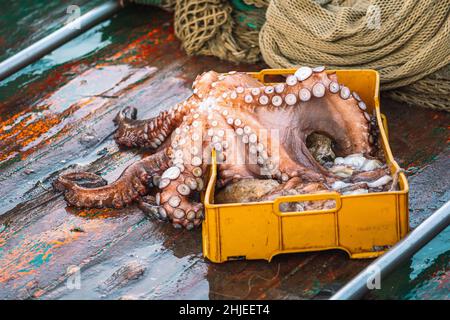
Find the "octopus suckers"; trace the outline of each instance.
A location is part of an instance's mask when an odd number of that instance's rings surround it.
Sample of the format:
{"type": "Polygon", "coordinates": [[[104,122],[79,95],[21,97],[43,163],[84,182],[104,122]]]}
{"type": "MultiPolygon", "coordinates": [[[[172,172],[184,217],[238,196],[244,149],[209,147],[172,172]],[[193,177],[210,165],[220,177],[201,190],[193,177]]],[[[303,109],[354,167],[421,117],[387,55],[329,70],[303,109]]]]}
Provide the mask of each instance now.
{"type": "Polygon", "coordinates": [[[352,95],[357,101],[361,101],[361,99],[359,95],[355,92],[353,92],[352,95]]]}
{"type": "Polygon", "coordinates": [[[272,105],[274,105],[276,107],[282,106],[280,105],[283,103],[283,99],[279,96],[273,96],[272,99],[272,105]]]}
{"type": "Polygon", "coordinates": [[[259,95],[261,92],[262,91],[258,88],[252,88],[251,90],[251,94],[255,96],[259,95]]]}
{"type": "Polygon", "coordinates": [[[350,89],[347,87],[343,86],[340,91],[340,96],[341,98],[346,100],[347,99],[350,97],[351,93],[350,89]]]}
{"type": "Polygon", "coordinates": [[[278,83],[275,87],[275,92],[279,94],[280,94],[284,91],[285,87],[285,85],[281,83],[279,85],[278,83]]]}
{"type": "MultiPolygon", "coordinates": [[[[181,198],[179,196],[175,195],[169,198],[168,203],[171,207],[175,208],[178,207],[181,202],[181,198]]],[[[183,215],[184,217],[184,214],[183,215]]]]}
{"type": "Polygon", "coordinates": [[[325,70],[325,66],[318,66],[312,69],[314,71],[312,72],[318,73],[323,72],[325,70]]]}
{"type": "Polygon", "coordinates": [[[326,89],[324,84],[320,82],[313,85],[312,92],[314,96],[319,98],[324,96],[325,94],[326,89]]]}
{"type": "Polygon", "coordinates": [[[158,211],[159,215],[163,220],[167,219],[167,212],[163,207],[159,207],[158,211]]]}
{"type": "Polygon", "coordinates": [[[190,150],[191,154],[193,155],[197,155],[199,152],[199,148],[195,146],[192,146],[190,150]]]}
{"type": "Polygon", "coordinates": [[[222,149],[222,145],[218,142],[217,142],[213,144],[213,148],[217,151],[221,151],[222,149]]]}
{"type": "Polygon", "coordinates": [[[166,178],[162,178],[159,183],[159,188],[162,189],[166,188],[170,183],[170,179],[166,178]]]}
{"type": "Polygon", "coordinates": [[[200,135],[197,133],[193,133],[191,137],[192,141],[198,141],[200,139],[200,135]]]}
{"type": "Polygon", "coordinates": [[[331,83],[330,81],[329,88],[330,92],[335,93],[339,92],[340,88],[339,84],[337,82],[333,81],[331,83]]]}
{"type": "Polygon", "coordinates": [[[286,78],[286,84],[290,86],[292,86],[296,85],[298,81],[296,76],[295,75],[291,75],[286,78]]]}
{"type": "Polygon", "coordinates": [[[167,178],[167,179],[174,180],[178,178],[181,172],[179,167],[173,166],[166,170],[161,177],[161,180],[167,178]]]}
{"type": "Polygon", "coordinates": [[[204,187],[204,183],[202,179],[200,178],[196,178],[197,186],[197,191],[202,191],[204,187]]]}
{"type": "Polygon", "coordinates": [[[294,76],[295,75],[299,81],[304,81],[310,77],[312,75],[313,71],[310,67],[301,67],[295,72],[294,76]]]}
{"type": "Polygon", "coordinates": [[[185,214],[185,212],[181,209],[178,208],[174,210],[173,213],[174,217],[178,219],[180,219],[184,218],[185,214]]]}
{"type": "Polygon", "coordinates": [[[190,194],[191,189],[185,184],[180,184],[177,186],[177,190],[181,195],[186,196],[190,194]]]}
{"type": "Polygon", "coordinates": [[[266,95],[262,95],[261,97],[260,95],[259,102],[262,105],[267,105],[269,103],[269,99],[266,95]]]}
{"type": "Polygon", "coordinates": [[[297,96],[291,93],[285,96],[285,101],[287,105],[294,105],[297,101],[297,96]]]}
{"type": "Polygon", "coordinates": [[[200,166],[202,164],[202,160],[201,158],[196,156],[197,157],[193,157],[191,161],[191,164],[194,166],[200,166]]]}
{"type": "Polygon", "coordinates": [[[311,98],[311,94],[310,90],[306,88],[303,88],[299,90],[299,99],[304,102],[309,101],[311,98]]]}
{"type": "Polygon", "coordinates": [[[195,219],[196,215],[197,214],[193,211],[191,210],[187,213],[186,217],[189,221],[193,221],[195,219]]]}
{"type": "Polygon", "coordinates": [[[267,86],[266,88],[265,86],[264,92],[267,94],[272,94],[274,91],[274,87],[272,86],[267,86]]]}
{"type": "Polygon", "coordinates": [[[197,183],[195,179],[195,178],[190,177],[186,177],[184,181],[187,186],[192,190],[196,190],[197,188],[197,183]]]}

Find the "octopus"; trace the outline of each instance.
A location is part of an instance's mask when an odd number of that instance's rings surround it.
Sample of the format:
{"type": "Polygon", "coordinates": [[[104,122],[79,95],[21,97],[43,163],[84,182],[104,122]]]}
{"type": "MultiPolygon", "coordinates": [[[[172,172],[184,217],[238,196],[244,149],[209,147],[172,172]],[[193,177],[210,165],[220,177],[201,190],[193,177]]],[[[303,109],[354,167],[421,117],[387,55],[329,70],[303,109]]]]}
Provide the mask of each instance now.
{"type": "Polygon", "coordinates": [[[324,67],[300,67],[295,73],[287,76],[284,82],[266,85],[248,74],[234,71],[226,73],[206,72],[198,76],[193,83],[193,92],[190,97],[150,119],[138,120],[136,108],[125,107],[115,118],[116,127],[115,140],[120,146],[150,150],[149,155],[129,166],[115,182],[108,184],[99,176],[89,172],[63,172],[54,182],[55,189],[62,191],[68,204],[80,208],[122,208],[135,202],[147,214],[161,220],[170,221],[175,228],[192,229],[200,225],[204,217],[204,210],[199,194],[206,189],[208,168],[214,154],[217,165],[218,178],[216,188],[220,189],[244,179],[268,179],[278,181],[276,190],[265,195],[264,200],[295,189],[310,193],[337,190],[342,193],[361,189],[362,184],[372,183],[374,188],[379,187],[375,182],[386,176],[386,168],[372,163],[379,147],[377,123],[375,117],[369,114],[365,103],[358,94],[339,82],[336,73],[327,73],[324,67]],[[337,157],[329,168],[314,158],[307,146],[307,139],[313,134],[319,134],[331,140],[333,152],[337,157]],[[359,160],[362,156],[370,170],[352,170],[345,163],[359,160]]]}

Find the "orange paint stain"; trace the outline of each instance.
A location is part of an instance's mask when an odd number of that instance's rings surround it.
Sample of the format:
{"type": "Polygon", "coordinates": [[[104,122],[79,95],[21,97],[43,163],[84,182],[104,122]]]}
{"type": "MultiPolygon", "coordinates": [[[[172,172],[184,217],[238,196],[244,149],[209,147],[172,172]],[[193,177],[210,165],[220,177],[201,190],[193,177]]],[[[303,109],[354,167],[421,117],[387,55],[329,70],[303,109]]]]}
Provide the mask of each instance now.
{"type": "MultiPolygon", "coordinates": [[[[114,225],[102,219],[66,219],[66,221],[56,229],[47,230],[24,239],[12,249],[4,252],[0,261],[0,283],[4,283],[8,281],[39,273],[42,268],[45,270],[51,261],[53,256],[58,254],[58,248],[67,247],[77,242],[87,238],[92,238],[92,235],[101,234],[106,230],[114,230],[114,225]],[[83,232],[71,232],[74,222],[85,231],[83,232]]],[[[2,239],[7,235],[2,235],[2,239]]]]}

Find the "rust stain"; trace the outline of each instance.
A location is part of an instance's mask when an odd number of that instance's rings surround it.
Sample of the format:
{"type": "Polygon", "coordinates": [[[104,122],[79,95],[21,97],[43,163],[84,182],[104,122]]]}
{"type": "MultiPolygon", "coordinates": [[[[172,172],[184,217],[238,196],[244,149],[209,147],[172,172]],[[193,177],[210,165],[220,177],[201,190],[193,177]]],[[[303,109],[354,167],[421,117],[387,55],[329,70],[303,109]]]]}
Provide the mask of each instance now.
{"type": "Polygon", "coordinates": [[[161,50],[160,46],[176,41],[172,24],[170,22],[170,27],[166,28],[159,26],[150,30],[150,31],[129,44],[121,51],[109,58],[111,60],[119,61],[123,63],[133,64],[148,63],[153,55],[157,54],[161,54],[161,50]]]}
{"type": "MultiPolygon", "coordinates": [[[[69,106],[65,106],[70,97],[63,95],[58,95],[58,91],[49,93],[41,98],[39,102],[32,106],[28,106],[22,111],[4,120],[0,120],[0,163],[19,157],[15,160],[23,160],[41,147],[49,144],[56,138],[71,128],[70,121],[63,121],[72,115],[80,108],[91,105],[94,99],[102,101],[101,97],[89,98],[83,97],[72,102],[69,106]],[[45,137],[51,130],[58,131],[45,137]]],[[[158,26],[125,46],[122,50],[106,58],[107,63],[100,62],[88,69],[72,62],[59,67],[44,80],[32,86],[34,92],[45,92],[47,88],[58,88],[68,80],[67,74],[73,73],[80,74],[76,78],[70,81],[72,92],[76,93],[80,87],[85,86],[94,90],[98,84],[104,82],[104,74],[92,72],[106,67],[123,63],[135,66],[148,65],[154,55],[161,55],[161,46],[175,42],[173,27],[158,26]]],[[[122,71],[124,75],[130,72],[129,68],[122,71]]],[[[0,103],[0,110],[8,107],[0,103]]]]}

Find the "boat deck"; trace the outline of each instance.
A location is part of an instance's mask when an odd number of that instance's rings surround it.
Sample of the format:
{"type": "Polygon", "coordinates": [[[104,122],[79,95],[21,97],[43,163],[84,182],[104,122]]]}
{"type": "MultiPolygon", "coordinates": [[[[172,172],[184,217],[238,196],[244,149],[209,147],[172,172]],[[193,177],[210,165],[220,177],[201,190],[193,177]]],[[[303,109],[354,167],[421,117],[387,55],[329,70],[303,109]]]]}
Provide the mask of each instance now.
{"type": "MultiPolygon", "coordinates": [[[[99,173],[110,181],[118,177],[124,168],[143,156],[140,150],[119,150],[113,140],[114,126],[112,120],[119,110],[126,106],[137,107],[139,118],[148,118],[189,96],[192,82],[196,75],[210,69],[218,71],[252,71],[267,67],[263,65],[236,65],[209,57],[187,57],[173,34],[171,15],[155,8],[141,7],[126,9],[113,18],[92,29],[14,76],[0,83],[0,299],[20,298],[109,299],[129,298],[166,299],[324,299],[329,297],[372,261],[370,260],[349,260],[344,252],[334,251],[276,256],[270,264],[264,261],[238,261],[222,264],[212,264],[202,258],[201,231],[175,230],[170,224],[148,220],[140,210],[134,206],[121,210],[80,210],[67,207],[62,195],[51,190],[51,181],[60,171],[73,166],[81,166],[88,170],[99,173]],[[67,285],[68,270],[80,269],[80,287],[74,289],[67,285]]],[[[414,228],[449,199],[450,182],[448,138],[449,114],[399,104],[382,98],[382,112],[388,117],[391,146],[395,157],[407,173],[410,184],[410,224],[414,228]]],[[[420,270],[422,277],[413,284],[409,278],[408,265],[403,272],[403,284],[418,297],[446,297],[449,287],[449,246],[444,244],[434,251],[435,259],[420,270]]],[[[405,298],[404,291],[383,292],[384,297],[405,298]]]]}

